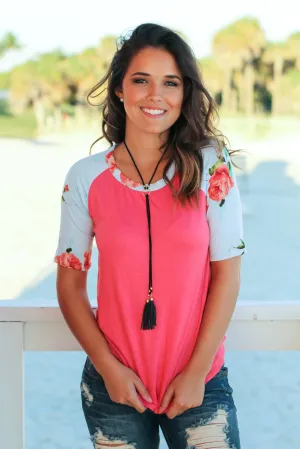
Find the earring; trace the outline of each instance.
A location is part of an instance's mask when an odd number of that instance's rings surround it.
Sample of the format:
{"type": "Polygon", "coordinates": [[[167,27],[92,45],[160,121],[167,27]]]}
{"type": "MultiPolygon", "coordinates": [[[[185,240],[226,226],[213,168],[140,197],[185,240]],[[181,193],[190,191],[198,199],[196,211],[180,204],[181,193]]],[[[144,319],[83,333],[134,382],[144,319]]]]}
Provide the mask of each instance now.
{"type": "Polygon", "coordinates": [[[120,98],[120,101],[123,102],[124,101],[123,98],[120,98]]]}

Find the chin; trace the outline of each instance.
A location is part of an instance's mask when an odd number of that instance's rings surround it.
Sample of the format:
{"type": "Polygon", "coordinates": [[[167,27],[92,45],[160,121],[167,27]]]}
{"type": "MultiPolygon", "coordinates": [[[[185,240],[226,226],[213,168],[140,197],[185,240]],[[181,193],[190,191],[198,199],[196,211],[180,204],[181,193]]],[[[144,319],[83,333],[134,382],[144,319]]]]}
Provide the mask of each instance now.
{"type": "Polygon", "coordinates": [[[170,127],[163,126],[155,126],[151,125],[153,126],[142,126],[139,128],[146,132],[152,134],[161,134],[169,130],[170,127]]]}

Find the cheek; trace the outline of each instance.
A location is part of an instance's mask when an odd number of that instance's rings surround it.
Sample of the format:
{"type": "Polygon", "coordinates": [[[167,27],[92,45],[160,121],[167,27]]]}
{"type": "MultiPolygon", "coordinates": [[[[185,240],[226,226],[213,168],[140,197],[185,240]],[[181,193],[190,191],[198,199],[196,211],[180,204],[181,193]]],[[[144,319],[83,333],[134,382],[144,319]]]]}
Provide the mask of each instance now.
{"type": "Polygon", "coordinates": [[[146,93],[143,93],[142,89],[138,89],[133,85],[128,84],[126,87],[126,101],[127,105],[134,106],[137,104],[140,104],[141,100],[144,98],[145,94],[146,93]]]}
{"type": "Polygon", "coordinates": [[[182,103],[179,99],[179,101],[173,102],[173,104],[171,106],[171,111],[170,118],[173,123],[177,120],[181,113],[182,107],[182,103]]]}
{"type": "Polygon", "coordinates": [[[183,93],[179,92],[174,92],[174,94],[170,97],[169,102],[169,103],[173,110],[177,110],[175,111],[181,110],[183,98],[183,93]]]}

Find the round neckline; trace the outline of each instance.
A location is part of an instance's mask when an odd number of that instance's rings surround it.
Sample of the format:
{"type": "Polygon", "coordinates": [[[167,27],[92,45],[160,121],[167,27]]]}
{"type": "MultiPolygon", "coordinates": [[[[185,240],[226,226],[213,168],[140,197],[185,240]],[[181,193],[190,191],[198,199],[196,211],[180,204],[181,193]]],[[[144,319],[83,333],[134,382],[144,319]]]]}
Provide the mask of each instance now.
{"type": "MultiPolygon", "coordinates": [[[[105,160],[108,166],[111,173],[114,177],[117,180],[126,187],[136,191],[140,191],[145,193],[148,192],[152,192],[161,189],[167,185],[166,181],[162,178],[150,184],[148,190],[144,189],[143,184],[134,181],[127,177],[119,168],[116,164],[114,155],[114,151],[117,145],[116,143],[108,148],[105,156],[105,160]]],[[[167,175],[170,180],[172,180],[175,173],[175,162],[173,161],[167,171],[167,175]]]]}

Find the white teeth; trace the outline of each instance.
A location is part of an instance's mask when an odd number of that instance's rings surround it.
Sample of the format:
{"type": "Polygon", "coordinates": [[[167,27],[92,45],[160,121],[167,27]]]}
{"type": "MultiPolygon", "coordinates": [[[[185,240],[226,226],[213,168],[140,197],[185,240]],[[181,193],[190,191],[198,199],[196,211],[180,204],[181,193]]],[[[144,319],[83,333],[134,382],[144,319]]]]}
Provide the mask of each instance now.
{"type": "Polygon", "coordinates": [[[154,115],[159,115],[164,113],[166,111],[162,110],[151,110],[144,108],[141,109],[148,113],[154,115]]]}

